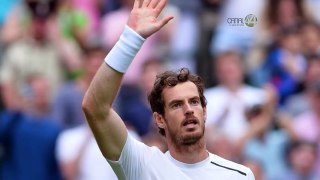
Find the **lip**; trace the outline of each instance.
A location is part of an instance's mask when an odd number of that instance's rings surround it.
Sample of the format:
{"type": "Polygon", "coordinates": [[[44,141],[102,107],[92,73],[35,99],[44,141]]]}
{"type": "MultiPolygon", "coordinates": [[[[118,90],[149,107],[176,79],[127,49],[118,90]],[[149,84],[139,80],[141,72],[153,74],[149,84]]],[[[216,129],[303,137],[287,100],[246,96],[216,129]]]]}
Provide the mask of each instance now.
{"type": "Polygon", "coordinates": [[[188,118],[183,121],[182,124],[183,127],[192,128],[198,125],[199,124],[199,120],[198,122],[197,118],[193,117],[194,118],[188,118]]]}

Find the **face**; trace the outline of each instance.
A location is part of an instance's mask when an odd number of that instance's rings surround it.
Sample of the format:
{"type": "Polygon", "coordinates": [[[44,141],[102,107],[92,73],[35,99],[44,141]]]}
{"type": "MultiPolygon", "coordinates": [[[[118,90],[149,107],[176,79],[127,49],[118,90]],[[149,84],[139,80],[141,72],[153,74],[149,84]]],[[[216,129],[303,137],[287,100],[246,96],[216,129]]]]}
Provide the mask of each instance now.
{"type": "Polygon", "coordinates": [[[292,19],[296,17],[297,15],[297,8],[295,3],[294,0],[281,0],[279,4],[278,10],[277,12],[278,16],[280,19],[280,23],[286,24],[291,23],[292,19]]]}
{"type": "Polygon", "coordinates": [[[216,65],[217,71],[217,75],[220,82],[221,83],[228,86],[233,86],[231,85],[237,84],[235,85],[242,83],[243,77],[243,72],[241,64],[241,58],[236,55],[227,55],[218,60],[216,65]]]}
{"type": "Polygon", "coordinates": [[[161,65],[159,64],[153,63],[155,64],[150,64],[146,67],[142,74],[141,73],[140,85],[143,91],[148,93],[151,92],[152,89],[156,78],[156,76],[161,70],[161,65]]]}
{"type": "Polygon", "coordinates": [[[32,26],[31,28],[33,37],[37,40],[40,41],[44,40],[46,38],[47,26],[47,21],[44,19],[35,18],[35,20],[34,18],[32,22],[32,26]]]}
{"type": "Polygon", "coordinates": [[[317,28],[311,25],[308,25],[302,29],[302,39],[303,47],[305,50],[306,51],[311,51],[312,53],[316,53],[320,43],[320,39],[319,32],[317,28]]]}
{"type": "Polygon", "coordinates": [[[309,63],[306,73],[306,75],[305,80],[307,84],[310,84],[317,80],[320,76],[320,59],[316,60],[311,60],[307,63],[309,63]]]}
{"type": "Polygon", "coordinates": [[[29,83],[30,92],[31,93],[26,96],[26,101],[27,99],[28,103],[26,106],[27,109],[29,110],[29,109],[33,111],[33,109],[37,111],[37,112],[41,112],[42,110],[46,110],[49,105],[49,91],[50,87],[49,86],[48,81],[46,78],[39,76],[32,78],[29,83]]]}
{"type": "Polygon", "coordinates": [[[294,169],[299,172],[303,174],[306,174],[310,172],[314,167],[316,157],[315,156],[315,149],[312,147],[308,145],[302,145],[302,146],[297,148],[294,150],[293,151],[291,155],[290,153],[290,160],[294,169]]]}
{"type": "Polygon", "coordinates": [[[182,145],[195,144],[202,138],[204,134],[206,113],[206,109],[201,106],[199,94],[197,88],[195,84],[189,81],[181,83],[173,87],[168,87],[163,90],[164,106],[164,116],[158,114],[155,118],[159,127],[165,129],[166,136],[169,142],[171,142],[177,146],[182,145]]]}
{"type": "Polygon", "coordinates": [[[309,98],[312,110],[317,114],[320,115],[320,94],[316,92],[309,92],[309,98]]]}
{"type": "Polygon", "coordinates": [[[293,34],[289,35],[283,39],[282,43],[283,47],[289,51],[294,53],[298,53],[301,52],[302,48],[301,50],[301,45],[300,36],[297,34],[293,34]]]}

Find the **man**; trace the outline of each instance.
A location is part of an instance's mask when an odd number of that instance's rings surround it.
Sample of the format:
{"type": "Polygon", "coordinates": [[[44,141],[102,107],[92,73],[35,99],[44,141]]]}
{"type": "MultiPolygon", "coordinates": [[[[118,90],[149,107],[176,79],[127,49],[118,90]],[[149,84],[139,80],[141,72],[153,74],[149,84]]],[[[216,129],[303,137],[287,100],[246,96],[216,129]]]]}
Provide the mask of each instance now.
{"type": "Polygon", "coordinates": [[[267,91],[263,89],[250,86],[244,83],[245,75],[245,71],[243,65],[244,60],[240,52],[233,50],[223,52],[216,57],[213,62],[215,65],[213,71],[214,72],[219,84],[216,86],[205,90],[205,95],[208,101],[207,108],[209,110],[207,114],[207,128],[211,131],[215,132],[220,131],[219,133],[226,135],[229,141],[234,142],[238,140],[249,128],[250,124],[246,116],[246,112],[259,111],[270,99],[267,98],[267,91]]]}
{"type": "Polygon", "coordinates": [[[21,102],[23,111],[18,112],[10,110],[5,110],[0,113],[0,147],[4,148],[4,154],[0,154],[0,179],[12,180],[19,179],[37,179],[58,180],[62,180],[54,152],[56,145],[57,138],[60,132],[60,128],[53,121],[48,115],[49,103],[48,88],[49,80],[40,74],[28,77],[28,84],[27,101],[24,103],[21,102]]]}
{"type": "MultiPolygon", "coordinates": [[[[310,83],[306,90],[306,97],[310,106],[310,108],[293,119],[293,125],[295,132],[296,132],[299,139],[306,141],[317,143],[320,148],[320,79],[317,79],[310,83]]],[[[320,169],[320,149],[318,149],[318,153],[316,157],[316,165],[317,169],[320,169]]]]}
{"type": "Polygon", "coordinates": [[[29,13],[30,10],[30,21],[23,37],[14,42],[5,50],[3,57],[3,62],[0,67],[0,81],[4,104],[7,109],[12,110],[21,110],[22,106],[21,100],[25,99],[25,90],[29,87],[26,87],[28,83],[28,77],[36,74],[40,74],[48,80],[50,101],[64,80],[64,74],[66,71],[71,74],[77,71],[81,65],[80,60],[80,49],[72,42],[62,38],[57,29],[57,21],[54,17],[54,6],[49,3],[31,0],[28,0],[24,2],[29,13]]]}
{"type": "Polygon", "coordinates": [[[119,179],[146,180],[189,180],[200,179],[204,180],[215,179],[254,179],[252,172],[246,167],[230,162],[210,153],[206,150],[204,138],[204,126],[206,115],[206,101],[203,95],[203,84],[201,79],[197,76],[189,74],[188,69],[182,69],[179,73],[170,72],[166,72],[158,76],[156,80],[155,85],[149,97],[154,118],[159,129],[166,139],[169,151],[164,154],[157,148],[153,147],[149,147],[135,140],[129,136],[124,124],[122,120],[112,108],[112,104],[120,85],[123,74],[127,69],[131,61],[143,43],[144,39],[148,37],[160,29],[173,18],[168,16],[161,19],[156,19],[166,4],[166,0],[135,0],[133,9],[130,15],[126,28],[117,43],[106,57],[106,65],[104,64],[100,67],[91,84],[83,100],[83,109],[89,124],[94,134],[101,151],[108,161],[117,175],[119,179]]]}

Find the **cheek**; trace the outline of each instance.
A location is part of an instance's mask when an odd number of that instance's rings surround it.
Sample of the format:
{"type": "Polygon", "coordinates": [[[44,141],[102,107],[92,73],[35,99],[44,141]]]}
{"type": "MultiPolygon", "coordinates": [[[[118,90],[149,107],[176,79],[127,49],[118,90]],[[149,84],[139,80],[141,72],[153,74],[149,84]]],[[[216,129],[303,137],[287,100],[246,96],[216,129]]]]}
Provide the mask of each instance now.
{"type": "Polygon", "coordinates": [[[180,123],[181,123],[183,119],[183,115],[182,117],[179,112],[173,112],[171,113],[166,115],[165,118],[165,123],[167,124],[167,128],[173,130],[175,130],[179,129],[180,123]]]}

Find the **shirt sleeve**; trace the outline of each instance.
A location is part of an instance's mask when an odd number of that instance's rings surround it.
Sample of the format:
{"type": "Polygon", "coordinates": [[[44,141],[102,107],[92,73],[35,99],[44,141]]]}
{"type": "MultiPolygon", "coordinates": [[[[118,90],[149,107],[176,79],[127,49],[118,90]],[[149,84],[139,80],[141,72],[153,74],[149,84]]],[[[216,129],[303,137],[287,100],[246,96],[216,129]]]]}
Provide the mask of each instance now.
{"type": "Polygon", "coordinates": [[[128,135],[128,137],[124,147],[121,153],[120,157],[118,161],[107,160],[116,174],[120,180],[123,179],[133,180],[140,179],[141,177],[141,173],[143,170],[146,163],[146,161],[150,155],[150,147],[146,146],[146,145],[136,140],[130,135],[128,135]]]}

